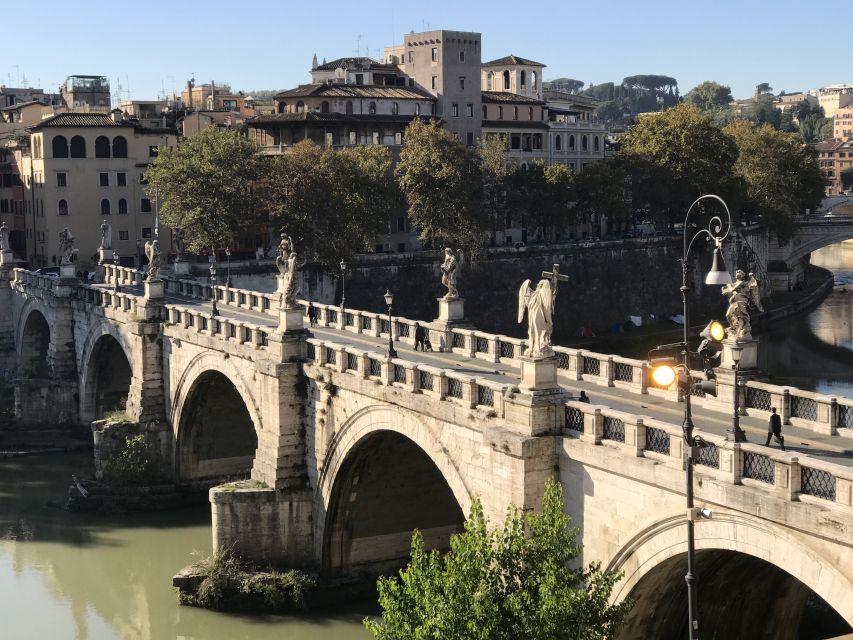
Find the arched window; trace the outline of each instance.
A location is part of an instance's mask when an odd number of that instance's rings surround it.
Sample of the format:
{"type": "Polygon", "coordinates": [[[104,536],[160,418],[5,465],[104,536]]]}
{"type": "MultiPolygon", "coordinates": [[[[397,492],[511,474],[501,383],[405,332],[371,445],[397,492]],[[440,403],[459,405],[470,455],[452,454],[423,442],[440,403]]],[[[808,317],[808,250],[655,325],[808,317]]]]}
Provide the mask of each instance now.
{"type": "Polygon", "coordinates": [[[520,73],[520,84],[521,88],[526,88],[526,73],[523,69],[520,73]]]}
{"type": "Polygon", "coordinates": [[[490,71],[487,75],[487,90],[491,91],[492,89],[493,91],[494,83],[494,73],[490,71]]]}
{"type": "Polygon", "coordinates": [[[569,149],[574,151],[575,147],[575,136],[570,134],[569,139],[569,149]]]}
{"type": "Polygon", "coordinates": [[[502,106],[498,106],[498,119],[502,120],[503,118],[503,108],[502,106]]]}
{"type": "Polygon", "coordinates": [[[296,109],[297,113],[303,113],[304,111],[304,104],[302,101],[298,101],[296,105],[296,109]]]}
{"type": "Polygon", "coordinates": [[[534,112],[533,107],[529,107],[528,110],[528,119],[532,121],[533,119],[533,114],[534,112]]]}
{"type": "Polygon", "coordinates": [[[56,136],[52,139],[52,158],[69,158],[68,140],[62,135],[56,136]]]}
{"type": "Polygon", "coordinates": [[[396,101],[392,103],[392,108],[391,110],[393,115],[398,115],[399,113],[399,105],[396,101]]]}
{"type": "Polygon", "coordinates": [[[347,101],[345,106],[345,110],[346,114],[350,115],[353,114],[353,102],[351,101],[347,101]]]}
{"type": "Polygon", "coordinates": [[[66,200],[62,199],[58,201],[58,215],[63,216],[67,216],[69,211],[68,208],[68,204],[66,200]]]}
{"type": "Polygon", "coordinates": [[[583,134],[582,139],[582,143],[581,143],[583,152],[588,150],[588,136],[583,134]]]}
{"type": "Polygon", "coordinates": [[[487,109],[487,105],[483,105],[482,108],[482,115],[483,119],[487,119],[487,115],[488,113],[487,109]]]}
{"type": "Polygon", "coordinates": [[[86,144],[84,138],[80,136],[75,136],[71,138],[70,145],[70,158],[86,158],[86,144]]]}
{"type": "Polygon", "coordinates": [[[328,101],[323,100],[321,104],[321,113],[328,113],[329,111],[329,105],[328,101]]]}
{"type": "Polygon", "coordinates": [[[369,114],[371,115],[375,115],[376,113],[376,103],[374,102],[370,102],[369,105],[369,114]]]}
{"type": "Polygon", "coordinates": [[[531,87],[534,89],[538,88],[537,87],[537,75],[535,71],[531,71],[531,87]]]}
{"type": "Polygon", "coordinates": [[[287,103],[285,102],[280,102],[278,105],[278,113],[286,113],[287,111],[287,103]]]}
{"type": "Polygon", "coordinates": [[[95,158],[110,158],[110,144],[109,139],[105,136],[98,136],[95,141],[95,158]]]}
{"type": "Polygon", "coordinates": [[[110,210],[110,201],[106,198],[101,200],[100,207],[101,205],[101,215],[110,215],[111,211],[110,210]]]}
{"type": "Polygon", "coordinates": [[[126,199],[122,198],[118,200],[118,214],[127,214],[128,212],[127,207],[127,203],[126,199]]]}
{"type": "Polygon", "coordinates": [[[515,106],[513,108],[513,118],[514,120],[518,120],[518,108],[519,107],[515,106]]]}
{"type": "Polygon", "coordinates": [[[594,139],[594,149],[595,151],[599,151],[600,147],[599,136],[595,136],[594,139]]]}
{"type": "Polygon", "coordinates": [[[503,82],[504,90],[509,90],[510,88],[510,74],[508,70],[503,71],[503,82]]]}
{"type": "Polygon", "coordinates": [[[114,158],[128,158],[128,147],[126,138],[122,136],[116,136],[113,140],[112,149],[113,153],[112,154],[114,158]]]}
{"type": "Polygon", "coordinates": [[[562,138],[560,134],[555,135],[555,150],[560,151],[562,150],[562,138]]]}

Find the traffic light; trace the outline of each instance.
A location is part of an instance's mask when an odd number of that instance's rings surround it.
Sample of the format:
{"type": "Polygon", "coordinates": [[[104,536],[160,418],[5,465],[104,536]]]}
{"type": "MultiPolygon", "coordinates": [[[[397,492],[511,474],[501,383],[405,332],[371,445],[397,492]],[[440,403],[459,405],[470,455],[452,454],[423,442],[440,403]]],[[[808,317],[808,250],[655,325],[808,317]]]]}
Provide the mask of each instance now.
{"type": "Polygon", "coordinates": [[[723,348],[722,341],[725,337],[725,330],[722,324],[717,320],[712,321],[700,332],[699,337],[703,339],[698,348],[697,353],[702,359],[704,369],[709,369],[711,360],[718,359],[723,348]]]}

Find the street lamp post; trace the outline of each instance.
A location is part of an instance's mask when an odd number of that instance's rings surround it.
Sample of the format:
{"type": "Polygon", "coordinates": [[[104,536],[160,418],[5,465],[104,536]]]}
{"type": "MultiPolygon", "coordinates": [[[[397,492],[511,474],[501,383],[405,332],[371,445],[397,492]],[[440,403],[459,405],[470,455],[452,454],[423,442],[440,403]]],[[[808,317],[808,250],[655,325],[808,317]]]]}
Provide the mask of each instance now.
{"type": "Polygon", "coordinates": [[[231,286],[231,277],[230,264],[231,252],[230,247],[226,247],[225,251],[227,259],[227,271],[226,286],[230,288],[231,286]]]}
{"type": "Polygon", "coordinates": [[[347,266],[345,260],[342,259],[340,262],[340,266],[342,279],[342,288],[341,307],[342,313],[345,309],[345,293],[346,271],[347,266]]]}
{"type": "Polygon", "coordinates": [[[119,258],[119,252],[115,249],[113,253],[114,269],[114,292],[119,294],[119,279],[118,268],[120,263],[119,258]]]}
{"type": "Polygon", "coordinates": [[[217,302],[216,281],[216,268],[215,264],[211,264],[209,269],[210,275],[211,290],[212,302],[212,316],[218,316],[217,302]]]}
{"type": "Polygon", "coordinates": [[[719,196],[708,194],[697,198],[689,207],[684,224],[684,247],[682,259],[682,285],[680,289],[682,294],[683,312],[682,374],[688,383],[683,394],[684,408],[683,435],[686,447],[686,496],[688,513],[687,524],[687,572],[685,576],[688,594],[689,634],[690,640],[698,640],[698,607],[696,593],[694,524],[692,515],[694,507],[693,482],[693,466],[696,454],[697,444],[693,432],[690,385],[691,379],[689,357],[689,329],[690,325],[689,306],[689,255],[694,242],[701,236],[706,236],[715,243],[712,267],[705,279],[705,285],[720,285],[730,283],[731,277],[725,267],[721,250],[722,241],[727,237],[731,229],[731,218],[727,205],[719,196]],[[701,229],[688,241],[689,226],[688,222],[695,205],[706,199],[713,199],[722,204],[727,216],[727,226],[725,234],[720,235],[723,225],[722,219],[718,216],[712,217],[707,229],[701,229]]]}
{"type": "Polygon", "coordinates": [[[732,359],[734,363],[734,409],[731,432],[727,436],[727,440],[735,442],[746,442],[746,434],[740,427],[739,423],[740,411],[739,403],[740,399],[739,364],[743,352],[743,348],[737,340],[734,345],[730,348],[732,359]]]}
{"type": "Polygon", "coordinates": [[[389,289],[384,296],[385,301],[388,307],[389,335],[388,358],[397,358],[397,353],[394,347],[393,336],[392,308],[393,300],[393,293],[392,295],[389,289]]]}

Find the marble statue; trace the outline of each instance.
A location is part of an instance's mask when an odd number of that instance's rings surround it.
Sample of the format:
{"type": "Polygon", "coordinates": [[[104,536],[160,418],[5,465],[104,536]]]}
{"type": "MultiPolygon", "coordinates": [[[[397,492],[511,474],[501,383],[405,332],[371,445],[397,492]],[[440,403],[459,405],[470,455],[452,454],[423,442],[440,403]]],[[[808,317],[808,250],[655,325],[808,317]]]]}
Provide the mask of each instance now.
{"type": "Polygon", "coordinates": [[[145,254],[149,262],[148,274],[146,280],[149,282],[155,281],[159,279],[160,261],[161,254],[159,248],[159,243],[156,239],[145,243],[145,254]]]}
{"type": "Polygon", "coordinates": [[[447,288],[447,292],[444,297],[445,301],[458,298],[457,281],[459,270],[464,263],[464,255],[461,249],[454,255],[452,249],[446,248],[443,262],[440,267],[442,274],[441,283],[447,288]]]}
{"type": "Polygon", "coordinates": [[[523,355],[535,358],[545,358],[553,355],[553,350],[551,344],[554,310],[559,283],[568,281],[568,276],[559,273],[559,264],[554,264],[552,272],[542,271],[542,277],[535,290],[531,286],[531,279],[524,281],[519,291],[518,310],[518,322],[522,323],[526,311],[528,323],[528,333],[527,346],[523,355]]]}
{"type": "Polygon", "coordinates": [[[751,330],[750,313],[751,307],[755,307],[758,311],[763,312],[763,308],[761,304],[759,283],[753,273],[746,274],[741,270],[736,270],[735,281],[722,287],[722,294],[729,297],[729,306],[726,312],[726,317],[729,323],[727,331],[728,337],[738,339],[751,339],[751,330]]]}
{"type": "Polygon", "coordinates": [[[185,249],[184,235],[183,230],[179,228],[175,228],[173,231],[172,243],[174,247],[176,254],[175,262],[180,262],[180,259],[185,249]]]}
{"type": "Polygon", "coordinates": [[[280,288],[281,298],[280,304],[282,309],[290,309],[297,308],[296,296],[298,291],[297,264],[297,253],[292,251],[292,246],[283,265],[278,263],[281,257],[281,254],[277,260],[281,274],[280,288]],[[282,266],[284,266],[284,270],[282,272],[282,266]]]}
{"type": "Polygon", "coordinates": [[[69,227],[65,227],[60,233],[60,239],[59,244],[62,254],[60,264],[68,265],[72,263],[73,256],[75,252],[74,243],[75,239],[71,232],[69,227]]]}
{"type": "Polygon", "coordinates": [[[105,219],[100,227],[101,235],[101,240],[100,249],[105,250],[111,249],[112,232],[111,225],[105,219]]]}
{"type": "Polygon", "coordinates": [[[293,242],[291,237],[284,233],[281,233],[280,240],[278,247],[278,255],[276,259],[276,264],[280,275],[286,275],[289,268],[289,257],[293,249],[293,242]]]}
{"type": "Polygon", "coordinates": [[[6,252],[11,251],[10,243],[9,238],[11,232],[4,221],[0,226],[0,252],[6,252]]]}

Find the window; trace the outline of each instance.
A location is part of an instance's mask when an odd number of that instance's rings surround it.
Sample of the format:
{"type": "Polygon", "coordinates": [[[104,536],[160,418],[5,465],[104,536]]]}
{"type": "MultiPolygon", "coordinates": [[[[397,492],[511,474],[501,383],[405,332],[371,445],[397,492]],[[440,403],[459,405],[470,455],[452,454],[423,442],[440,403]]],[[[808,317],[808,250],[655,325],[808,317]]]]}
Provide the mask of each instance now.
{"type": "Polygon", "coordinates": [[[487,90],[491,91],[493,90],[494,82],[494,73],[490,71],[487,75],[487,90]]]}
{"type": "Polygon", "coordinates": [[[69,158],[69,152],[67,139],[63,136],[55,136],[52,140],[52,154],[53,158],[69,158]]]}
{"type": "Polygon", "coordinates": [[[534,113],[533,107],[529,107],[528,110],[528,119],[532,121],[533,119],[533,111],[534,113]]]}
{"type": "Polygon", "coordinates": [[[56,175],[57,187],[67,187],[67,173],[57,173],[56,175]]]}
{"type": "Polygon", "coordinates": [[[345,106],[345,110],[346,114],[350,115],[353,114],[353,102],[351,101],[347,101],[345,106]]]}
{"type": "Polygon", "coordinates": [[[95,158],[110,158],[110,144],[109,139],[105,136],[98,136],[95,141],[95,158]]]}
{"type": "Polygon", "coordinates": [[[464,91],[465,89],[465,77],[459,77],[459,86],[460,90],[464,91]]]}
{"type": "Polygon", "coordinates": [[[105,187],[109,186],[109,173],[107,172],[100,172],[99,175],[99,182],[100,186],[105,187]]]}
{"type": "Polygon", "coordinates": [[[129,240],[128,231],[124,230],[120,230],[119,233],[119,240],[125,241],[129,240]]]}
{"type": "Polygon", "coordinates": [[[528,152],[532,150],[532,134],[523,134],[522,139],[522,151],[528,152]]]}
{"type": "Polygon", "coordinates": [[[363,74],[355,74],[355,84],[358,85],[363,85],[364,81],[363,74]]]}
{"type": "Polygon", "coordinates": [[[595,136],[594,139],[594,150],[598,152],[600,147],[599,136],[595,136]]]}
{"type": "Polygon", "coordinates": [[[533,149],[538,150],[542,149],[542,133],[534,133],[533,136],[533,149]]]}
{"type": "Polygon", "coordinates": [[[100,205],[101,211],[101,215],[110,215],[111,213],[110,201],[107,199],[102,199],[100,205]]]}
{"type": "Polygon", "coordinates": [[[152,208],[151,207],[151,202],[149,198],[142,198],[141,201],[140,211],[143,212],[151,212],[152,208]]]}
{"type": "Polygon", "coordinates": [[[587,134],[582,136],[581,146],[583,151],[587,151],[588,149],[588,138],[587,134]]]}
{"type": "Polygon", "coordinates": [[[421,104],[419,103],[415,103],[414,108],[414,113],[416,116],[420,116],[421,112],[421,104]]]}
{"type": "Polygon", "coordinates": [[[487,105],[483,105],[482,108],[482,117],[483,119],[487,119],[487,115],[488,113],[487,109],[487,105]]]}
{"type": "Polygon", "coordinates": [[[465,51],[460,51],[459,54],[459,61],[461,62],[465,62],[465,51]]]}
{"type": "Polygon", "coordinates": [[[392,107],[391,109],[392,115],[398,115],[399,113],[399,105],[396,101],[392,103],[392,107]]]}
{"type": "Polygon", "coordinates": [[[503,108],[502,106],[498,106],[498,119],[502,120],[503,118],[503,108]]]}
{"type": "Polygon", "coordinates": [[[305,109],[304,103],[302,101],[298,101],[296,105],[296,109],[297,113],[303,113],[305,109]]]}
{"type": "Polygon", "coordinates": [[[434,91],[438,89],[438,77],[436,76],[432,76],[431,81],[431,87],[434,91]]]}
{"type": "Polygon", "coordinates": [[[61,199],[58,203],[58,215],[62,216],[66,216],[69,212],[67,200],[61,199]]]}
{"type": "Polygon", "coordinates": [[[535,71],[531,71],[531,87],[536,90],[537,84],[537,75],[535,71]]]}
{"type": "Polygon", "coordinates": [[[467,104],[466,105],[466,117],[473,117],[473,104],[469,103],[467,104]]]}
{"type": "Polygon", "coordinates": [[[510,89],[510,74],[508,70],[503,71],[503,86],[505,91],[510,89]]]}
{"type": "Polygon", "coordinates": [[[413,63],[414,59],[414,53],[413,51],[409,51],[408,54],[408,61],[410,64],[413,63]]]}
{"type": "Polygon", "coordinates": [[[561,135],[557,134],[555,137],[555,150],[560,151],[562,150],[562,139],[561,135]]]}
{"type": "Polygon", "coordinates": [[[278,113],[286,113],[287,111],[287,104],[284,102],[280,102],[278,105],[278,113]]]}
{"type": "Polygon", "coordinates": [[[518,107],[516,106],[514,107],[513,108],[513,118],[514,120],[518,120],[518,107]]]}
{"type": "Polygon", "coordinates": [[[321,113],[329,113],[329,105],[328,101],[323,100],[321,104],[321,113]]]}
{"type": "Polygon", "coordinates": [[[451,113],[452,117],[458,117],[459,115],[459,106],[456,102],[451,105],[451,113]]]}
{"type": "Polygon", "coordinates": [[[118,214],[122,214],[123,215],[128,213],[127,204],[127,203],[126,199],[122,198],[118,200],[118,214]]]}
{"type": "Polygon", "coordinates": [[[112,150],[112,154],[114,158],[128,158],[128,151],[127,140],[122,136],[117,136],[113,139],[112,150]]]}
{"type": "Polygon", "coordinates": [[[86,158],[86,144],[84,138],[80,136],[75,136],[71,138],[70,147],[70,158],[86,158]]]}
{"type": "Polygon", "coordinates": [[[371,115],[375,115],[376,113],[376,103],[374,102],[370,102],[369,105],[369,114],[371,115]]]}
{"type": "Polygon", "coordinates": [[[520,73],[520,84],[521,88],[526,88],[526,73],[523,69],[520,73]]]}
{"type": "Polygon", "coordinates": [[[148,239],[152,238],[152,229],[147,227],[143,227],[145,228],[142,228],[142,238],[144,239],[148,239]]]}
{"type": "Polygon", "coordinates": [[[575,136],[570,134],[569,139],[569,149],[574,151],[575,147],[575,136]]]}
{"type": "Polygon", "coordinates": [[[468,132],[466,136],[466,143],[468,147],[473,147],[474,145],[474,136],[473,132],[468,132]]]}
{"type": "Polygon", "coordinates": [[[511,134],[510,139],[510,148],[514,150],[521,150],[521,138],[520,134],[511,134]]]}
{"type": "Polygon", "coordinates": [[[144,173],[140,173],[139,176],[139,183],[144,185],[149,183],[147,181],[145,178],[144,173]]]}
{"type": "Polygon", "coordinates": [[[158,150],[158,146],[154,145],[150,146],[149,147],[149,157],[157,157],[159,152],[158,150]]]}
{"type": "Polygon", "coordinates": [[[127,186],[127,174],[124,172],[118,172],[116,175],[116,184],[119,186],[127,186]]]}
{"type": "Polygon", "coordinates": [[[434,46],[431,50],[431,59],[434,63],[438,61],[438,49],[434,46]]]}

